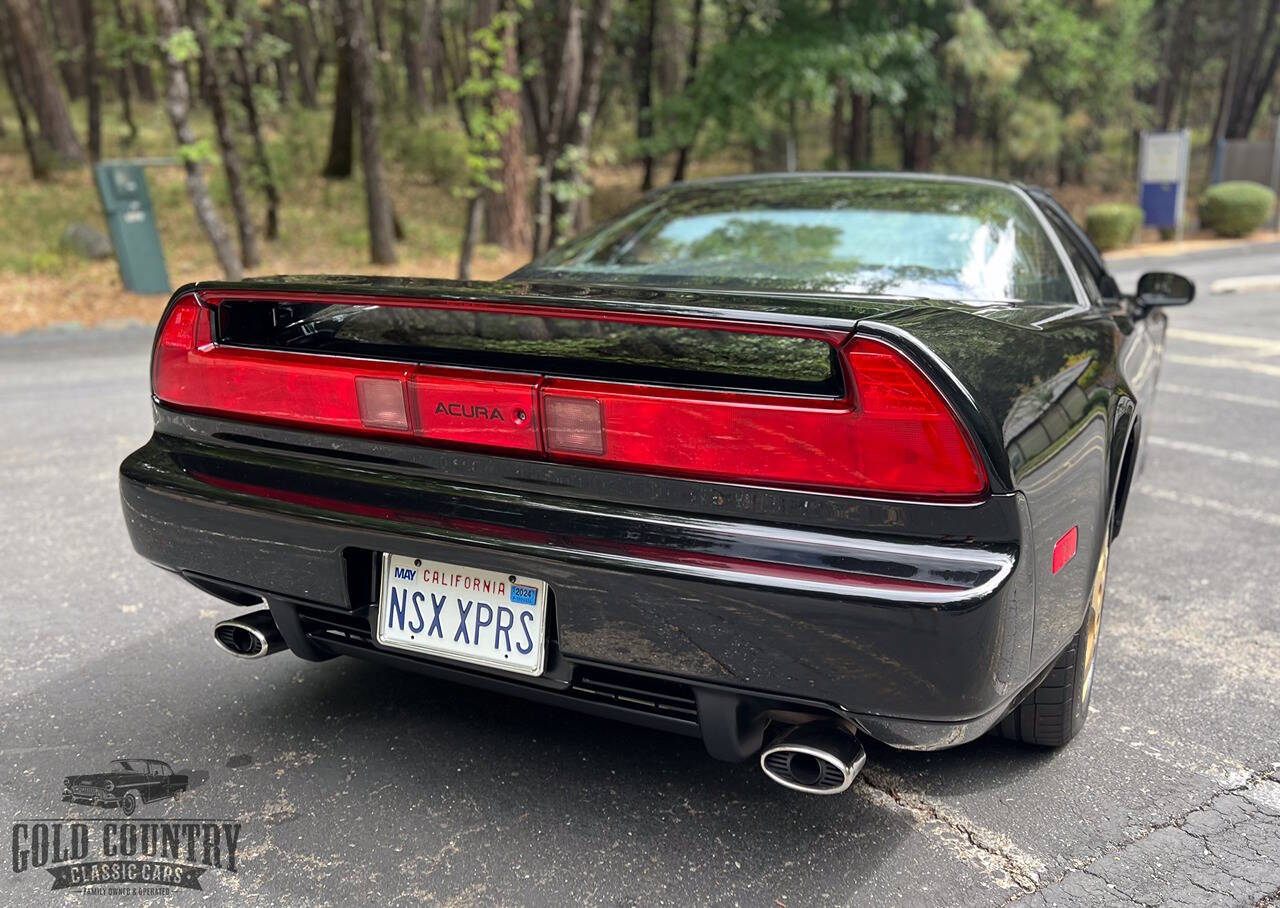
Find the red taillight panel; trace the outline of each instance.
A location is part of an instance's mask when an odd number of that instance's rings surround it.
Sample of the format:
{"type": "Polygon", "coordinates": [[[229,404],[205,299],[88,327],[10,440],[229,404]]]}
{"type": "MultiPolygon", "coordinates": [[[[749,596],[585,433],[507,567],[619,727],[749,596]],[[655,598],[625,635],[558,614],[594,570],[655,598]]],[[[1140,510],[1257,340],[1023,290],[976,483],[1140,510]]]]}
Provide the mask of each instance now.
{"type": "Polygon", "coordinates": [[[285,353],[213,344],[209,309],[188,297],[171,309],[157,342],[153,370],[154,396],[167,404],[196,411],[345,432],[417,438],[425,442],[518,452],[533,456],[684,477],[932,499],[971,500],[985,494],[988,480],[971,439],[939,391],[902,353],[880,341],[857,337],[840,349],[847,393],[840,399],[664,387],[408,364],[305,353],[285,353]]]}
{"type": "Polygon", "coordinates": [[[543,410],[548,427],[548,452],[557,458],[589,460],[630,468],[733,481],[760,482],[919,497],[970,499],[986,491],[986,477],[970,440],[941,395],[907,359],[887,344],[858,338],[845,350],[856,392],[841,400],[790,398],[772,395],[627,386],[611,383],[548,378],[542,389],[543,410]],[[578,408],[581,422],[588,423],[597,406],[600,432],[594,448],[560,442],[574,433],[552,434],[557,409],[578,408]]]}
{"type": "Polygon", "coordinates": [[[541,376],[424,368],[415,371],[408,384],[417,410],[415,433],[426,438],[443,442],[537,452],[540,448],[536,393],[541,376]]]}
{"type": "Polygon", "coordinates": [[[987,489],[987,477],[970,437],[940,393],[916,367],[894,348],[876,340],[857,338],[846,349],[856,387],[860,410],[852,465],[868,484],[867,489],[912,495],[963,498],[977,497],[987,489]]]}
{"type": "Polygon", "coordinates": [[[362,420],[356,379],[386,379],[401,382],[409,369],[403,364],[226,347],[199,341],[209,337],[209,310],[188,297],[173,307],[157,341],[153,370],[153,392],[160,401],[188,409],[251,419],[349,431],[390,431],[383,425],[368,426],[362,420]]]}
{"type": "Polygon", "coordinates": [[[851,487],[848,466],[857,421],[848,401],[800,401],[768,395],[625,386],[614,383],[548,379],[542,391],[549,430],[557,410],[578,411],[574,421],[585,427],[561,433],[561,439],[583,439],[569,444],[548,435],[548,452],[563,459],[585,459],[630,468],[701,477],[811,486],[851,487]],[[601,430],[593,452],[589,447],[590,431],[586,426],[594,412],[601,430]]]}

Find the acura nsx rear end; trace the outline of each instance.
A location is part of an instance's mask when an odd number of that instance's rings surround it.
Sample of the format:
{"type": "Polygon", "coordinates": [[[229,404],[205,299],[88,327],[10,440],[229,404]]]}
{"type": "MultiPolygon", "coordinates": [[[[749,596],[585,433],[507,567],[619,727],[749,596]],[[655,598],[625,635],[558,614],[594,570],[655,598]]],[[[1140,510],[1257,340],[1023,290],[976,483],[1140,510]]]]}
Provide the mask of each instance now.
{"type": "Polygon", "coordinates": [[[497,284],[381,278],[288,278],[190,285],[175,293],[158,329],[153,358],[154,436],[120,467],[125,521],[139,553],[238,609],[215,629],[221,646],[250,659],[286,648],[307,661],[349,655],[427,675],[701,738],[713,757],[757,760],[776,782],[810,792],[844,791],[865,759],[857,735],[917,750],[959,745],[995,727],[1028,743],[1065,744],[1086,717],[1110,540],[1118,530],[1163,341],[1161,306],[1179,300],[1169,275],[1143,298],[1122,297],[1049,202],[1002,183],[843,176],[744,179],[672,189],[497,284]]]}

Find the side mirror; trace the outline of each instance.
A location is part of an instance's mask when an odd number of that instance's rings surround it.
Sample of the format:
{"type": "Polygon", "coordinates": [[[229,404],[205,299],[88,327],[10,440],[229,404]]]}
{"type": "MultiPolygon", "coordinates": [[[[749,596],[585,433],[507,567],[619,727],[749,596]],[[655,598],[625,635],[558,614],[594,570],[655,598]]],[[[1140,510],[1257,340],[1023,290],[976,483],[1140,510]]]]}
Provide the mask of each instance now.
{"type": "Polygon", "coordinates": [[[1138,281],[1136,299],[1139,304],[1145,307],[1170,306],[1184,305],[1191,302],[1195,295],[1195,285],[1191,280],[1178,274],[1166,272],[1149,272],[1142,275],[1138,281]]]}

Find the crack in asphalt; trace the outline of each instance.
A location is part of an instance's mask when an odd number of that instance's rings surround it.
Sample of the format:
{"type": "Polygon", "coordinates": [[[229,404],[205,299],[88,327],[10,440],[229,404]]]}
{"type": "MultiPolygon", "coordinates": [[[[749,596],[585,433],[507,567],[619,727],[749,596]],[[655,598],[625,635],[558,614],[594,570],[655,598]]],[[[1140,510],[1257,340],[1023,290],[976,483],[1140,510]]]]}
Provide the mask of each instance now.
{"type": "Polygon", "coordinates": [[[1001,888],[1019,888],[1024,893],[1034,892],[1045,866],[1041,861],[1022,852],[1006,838],[975,823],[925,794],[904,788],[900,780],[880,769],[863,770],[859,780],[871,793],[872,800],[887,799],[896,807],[906,811],[914,817],[918,826],[938,824],[961,838],[949,838],[948,843],[960,857],[990,874],[1001,888]]]}
{"type": "MultiPolygon", "coordinates": [[[[1262,784],[1276,785],[1276,762],[1252,771],[1240,781],[1217,791],[1205,800],[1166,820],[1152,824],[1125,841],[1109,845],[1090,857],[1071,865],[1057,877],[1013,895],[1004,905],[1010,905],[1032,896],[1045,897],[1056,889],[1065,897],[1065,903],[1095,904],[1097,893],[1082,890],[1071,885],[1072,877],[1080,873],[1104,885],[1107,894],[1120,897],[1134,904],[1151,907],[1175,903],[1167,893],[1152,902],[1121,888],[1115,875],[1099,871],[1098,863],[1132,851],[1166,830],[1175,830],[1199,843],[1201,854],[1213,872],[1225,879],[1253,887],[1274,885],[1280,877],[1280,823],[1259,822],[1265,817],[1280,821],[1280,808],[1264,799],[1253,796],[1262,784]],[[1225,842],[1224,838],[1241,830],[1274,827],[1277,846],[1274,852],[1265,852],[1245,839],[1242,852],[1237,841],[1225,842]],[[1254,864],[1274,871],[1274,878],[1268,881],[1249,876],[1254,864]],[[1207,812],[1218,822],[1206,830],[1196,817],[1207,812]]],[[[1255,901],[1241,899],[1241,893],[1214,887],[1211,881],[1186,872],[1185,861],[1172,864],[1184,872],[1175,879],[1173,874],[1155,872],[1162,862],[1158,860],[1136,866],[1150,873],[1154,883],[1184,884],[1214,898],[1214,904],[1253,905],[1257,908],[1279,908],[1280,890],[1255,901]]],[[[1176,842],[1169,842],[1168,849],[1170,858],[1176,857],[1176,842]]],[[[1118,878],[1126,884],[1130,881],[1123,875],[1118,878]]]]}

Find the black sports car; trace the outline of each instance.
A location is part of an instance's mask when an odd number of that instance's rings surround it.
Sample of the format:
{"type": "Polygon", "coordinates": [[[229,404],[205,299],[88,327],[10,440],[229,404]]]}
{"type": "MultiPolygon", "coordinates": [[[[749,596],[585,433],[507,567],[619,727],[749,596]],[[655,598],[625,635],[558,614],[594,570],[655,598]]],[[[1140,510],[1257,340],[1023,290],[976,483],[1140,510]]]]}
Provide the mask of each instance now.
{"type": "Polygon", "coordinates": [[[214,636],[228,652],[253,659],[286,648],[308,661],[346,655],[702,738],[713,757],[758,760],[773,780],[805,792],[842,792],[866,760],[857,734],[912,750],[956,746],[990,730],[1036,745],[1064,745],[1087,716],[1111,539],[1120,531],[1161,361],[1166,306],[1190,302],[1195,288],[1176,274],[1145,274],[1134,296],[1122,294],[1093,245],[1051,196],[1032,188],[984,180],[898,175],[749,176],[673,186],[497,283],[349,277],[293,277],[185,286],[174,294],[157,333],[153,362],[154,437],[121,465],[122,504],[134,546],[145,557],[232,604],[268,608],[218,623],[214,636]]]}
{"type": "Polygon", "coordinates": [[[187,790],[189,781],[186,775],[175,774],[169,764],[161,760],[128,758],[113,760],[108,772],[77,775],[64,778],[63,802],[106,807],[119,807],[126,816],[132,816],[141,804],[177,796],[181,792],[187,790]]]}

